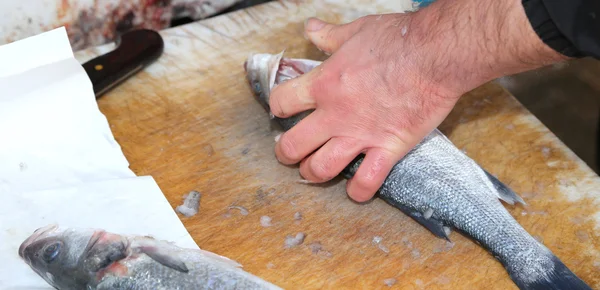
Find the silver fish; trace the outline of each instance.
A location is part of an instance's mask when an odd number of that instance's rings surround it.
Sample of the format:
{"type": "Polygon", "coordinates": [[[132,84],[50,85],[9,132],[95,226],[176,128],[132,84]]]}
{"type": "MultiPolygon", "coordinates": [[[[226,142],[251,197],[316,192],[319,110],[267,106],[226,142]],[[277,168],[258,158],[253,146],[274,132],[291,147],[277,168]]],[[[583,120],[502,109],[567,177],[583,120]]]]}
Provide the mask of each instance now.
{"type": "Polygon", "coordinates": [[[241,269],[241,265],[231,259],[203,250],[181,248],[171,243],[144,236],[126,236],[95,229],[62,229],[52,224],[37,230],[22,243],[18,251],[19,255],[35,272],[56,289],[66,290],[151,289],[155,290],[164,289],[174,290],[193,289],[257,289],[271,290],[282,289],[241,269]]]}
{"type": "MultiPolygon", "coordinates": [[[[452,229],[462,232],[482,246],[501,262],[512,280],[521,289],[591,289],[588,285],[567,268],[552,252],[523,229],[502,205],[500,199],[510,204],[525,203],[518,195],[454,146],[452,142],[436,128],[394,166],[376,195],[400,210],[431,231],[435,236],[449,240],[449,235],[452,229]]],[[[284,58],[282,52],[278,54],[257,53],[248,57],[244,64],[247,79],[258,102],[269,112],[269,95],[274,86],[303,74],[319,66],[321,62],[305,59],[284,58]]],[[[286,131],[288,130],[313,111],[310,110],[285,119],[270,116],[286,131]]],[[[364,157],[362,153],[346,167],[342,173],[345,178],[352,178],[364,157]]]]}

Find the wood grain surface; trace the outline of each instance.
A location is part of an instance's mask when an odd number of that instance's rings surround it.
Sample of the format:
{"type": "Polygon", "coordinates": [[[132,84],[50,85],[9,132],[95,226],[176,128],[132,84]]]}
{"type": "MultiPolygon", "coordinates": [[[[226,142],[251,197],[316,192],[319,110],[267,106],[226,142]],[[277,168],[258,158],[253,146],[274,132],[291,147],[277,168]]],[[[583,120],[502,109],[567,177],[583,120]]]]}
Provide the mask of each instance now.
{"type": "MultiPolygon", "coordinates": [[[[287,289],[386,289],[385,279],[395,279],[394,289],[517,289],[500,263],[480,247],[457,233],[451,234],[452,244],[437,238],[398,210],[377,199],[365,204],[353,203],[345,193],[345,182],[342,178],[319,186],[297,183],[300,178],[297,167],[279,165],[273,154],[274,136],[280,131],[271,125],[267,114],[255,100],[245,79],[243,63],[249,54],[259,52],[276,53],[285,49],[288,56],[323,60],[324,56],[301,36],[305,17],[314,16],[341,23],[369,13],[401,11],[407,8],[406,3],[391,1],[286,1],[274,2],[161,32],[166,42],[165,52],[160,60],[100,99],[99,105],[136,174],[153,176],[174,208],[183,202],[183,195],[192,190],[201,191],[200,213],[182,221],[200,247],[237,260],[248,271],[287,289]],[[285,237],[301,232],[307,234],[303,244],[292,248],[284,248],[285,237]],[[260,222],[261,216],[270,216],[272,226],[263,227],[260,222]],[[240,210],[229,206],[239,206],[249,210],[246,216],[240,210]],[[375,237],[383,238],[379,244],[373,242],[375,237]]],[[[496,84],[489,83],[465,95],[441,127],[453,142],[467,154],[521,195],[529,203],[527,207],[507,205],[507,209],[526,230],[542,241],[578,275],[597,290],[600,286],[600,178],[594,173],[506,91],[496,84]]],[[[113,47],[105,46],[76,53],[76,57],[82,62],[113,47]]]]}

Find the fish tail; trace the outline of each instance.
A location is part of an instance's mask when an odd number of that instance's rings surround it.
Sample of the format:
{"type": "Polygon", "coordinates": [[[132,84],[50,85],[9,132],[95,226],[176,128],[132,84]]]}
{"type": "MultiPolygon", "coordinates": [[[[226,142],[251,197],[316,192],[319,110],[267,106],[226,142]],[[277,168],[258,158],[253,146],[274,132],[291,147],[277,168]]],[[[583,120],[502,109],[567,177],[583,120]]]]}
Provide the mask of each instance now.
{"type": "Polygon", "coordinates": [[[553,266],[551,270],[540,278],[535,281],[529,281],[519,273],[511,273],[509,270],[510,277],[521,290],[591,290],[591,287],[589,286],[569,269],[558,257],[552,255],[551,261],[553,266]]]}

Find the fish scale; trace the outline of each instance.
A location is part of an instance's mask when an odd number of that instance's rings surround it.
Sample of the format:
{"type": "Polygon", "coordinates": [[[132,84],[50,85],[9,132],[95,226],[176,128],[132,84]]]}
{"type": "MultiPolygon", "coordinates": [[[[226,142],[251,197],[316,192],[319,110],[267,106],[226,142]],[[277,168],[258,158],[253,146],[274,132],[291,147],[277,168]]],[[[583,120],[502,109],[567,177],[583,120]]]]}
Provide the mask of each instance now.
{"type": "MultiPolygon", "coordinates": [[[[377,195],[421,224],[438,237],[448,239],[448,226],[453,227],[474,240],[498,259],[504,266],[513,282],[521,289],[533,290],[568,289],[592,289],[571,271],[547,248],[535,239],[512,217],[499,200],[499,198],[511,204],[525,202],[519,196],[458,149],[436,128],[398,162],[394,166],[378,191],[377,195]]],[[[278,54],[259,53],[250,55],[245,62],[246,77],[259,103],[270,113],[269,102],[270,92],[274,86],[298,77],[321,64],[314,60],[285,58],[282,52],[278,54]]],[[[314,110],[310,110],[288,118],[271,117],[286,132],[314,110]]],[[[349,179],[356,173],[365,155],[360,153],[340,174],[349,179]]]]}
{"type": "MultiPolygon", "coordinates": [[[[278,289],[277,287],[271,288],[262,279],[232,267],[234,263],[213,257],[207,257],[205,252],[187,250],[159,241],[154,241],[164,253],[168,253],[169,258],[180,261],[184,261],[188,271],[184,272],[164,265],[147,255],[141,255],[119,262],[129,270],[127,275],[109,274],[100,280],[96,289],[100,290],[107,289],[129,289],[133,290],[152,289],[178,290],[191,289],[247,289],[251,290],[258,289],[278,289]]],[[[147,239],[133,238],[132,243],[132,248],[145,246],[147,239]]]]}
{"type": "Polygon", "coordinates": [[[96,288],[97,290],[120,289],[142,290],[149,289],[181,290],[188,289],[196,289],[199,285],[203,285],[201,289],[264,289],[264,285],[258,284],[253,281],[244,280],[219,270],[224,270],[206,261],[188,256],[186,259],[190,265],[194,265],[187,274],[164,266],[156,262],[152,259],[145,256],[134,260],[122,263],[130,270],[129,275],[124,277],[116,276],[107,276],[100,282],[96,288]]]}

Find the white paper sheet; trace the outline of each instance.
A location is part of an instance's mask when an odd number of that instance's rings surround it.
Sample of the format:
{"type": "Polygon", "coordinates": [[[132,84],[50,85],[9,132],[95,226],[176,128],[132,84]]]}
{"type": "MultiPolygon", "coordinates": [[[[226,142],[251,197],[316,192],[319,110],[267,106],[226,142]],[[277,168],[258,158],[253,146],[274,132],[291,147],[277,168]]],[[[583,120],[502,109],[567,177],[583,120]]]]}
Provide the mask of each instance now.
{"type": "Polygon", "coordinates": [[[37,190],[94,181],[135,176],[121,150],[119,144],[115,141],[105,116],[98,109],[91,82],[83,68],[73,56],[64,28],[60,28],[42,34],[0,47],[0,195],[4,192],[37,190]]]}
{"type": "Polygon", "coordinates": [[[55,30],[17,42],[0,47],[0,289],[53,289],[18,256],[19,245],[36,229],[52,223],[66,227],[99,228],[118,233],[148,235],[174,242],[180,246],[190,248],[198,248],[157,185],[151,177],[136,177],[113,136],[107,121],[98,108],[91,83],[83,68],[74,58],[64,28],[55,30]]]}
{"type": "Polygon", "coordinates": [[[0,205],[0,218],[2,225],[0,232],[0,259],[0,289],[53,289],[18,257],[18,246],[37,228],[53,223],[68,227],[99,228],[118,233],[148,235],[161,239],[172,241],[181,246],[189,248],[199,248],[180,221],[152,177],[146,176],[90,183],[57,189],[23,193],[5,194],[0,205]]]}

